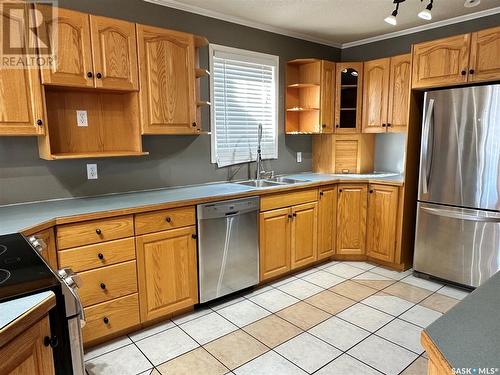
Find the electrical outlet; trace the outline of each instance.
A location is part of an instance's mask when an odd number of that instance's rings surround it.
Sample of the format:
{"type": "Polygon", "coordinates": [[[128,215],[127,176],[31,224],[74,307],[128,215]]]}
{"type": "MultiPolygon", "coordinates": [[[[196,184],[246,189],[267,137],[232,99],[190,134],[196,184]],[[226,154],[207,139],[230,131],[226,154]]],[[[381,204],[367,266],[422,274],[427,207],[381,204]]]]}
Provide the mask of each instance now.
{"type": "Polygon", "coordinates": [[[77,121],[77,126],[80,127],[87,127],[88,125],[87,111],[83,110],[78,110],[76,111],[77,121]]]}
{"type": "Polygon", "coordinates": [[[87,179],[98,179],[97,166],[97,164],[87,164],[87,179]]]}
{"type": "Polygon", "coordinates": [[[301,163],[302,161],[302,152],[298,152],[297,151],[296,156],[297,163],[301,163]]]}

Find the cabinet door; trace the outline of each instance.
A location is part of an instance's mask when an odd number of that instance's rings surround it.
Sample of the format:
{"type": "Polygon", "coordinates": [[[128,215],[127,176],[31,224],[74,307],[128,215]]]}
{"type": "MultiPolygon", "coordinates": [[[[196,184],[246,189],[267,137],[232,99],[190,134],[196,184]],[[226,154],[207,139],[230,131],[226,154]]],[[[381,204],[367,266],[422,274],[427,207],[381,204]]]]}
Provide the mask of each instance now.
{"type": "Polygon", "coordinates": [[[500,80],[500,27],[497,27],[472,33],[471,40],[471,48],[469,77],[469,81],[475,82],[495,80],[500,80]]]}
{"type": "Polygon", "coordinates": [[[333,133],[334,111],[335,73],[335,63],[327,61],[322,61],[321,89],[320,122],[322,127],[321,132],[324,133],[333,133]]]}
{"type": "Polygon", "coordinates": [[[290,270],[290,224],[292,217],[290,208],[283,208],[260,213],[260,279],[261,281],[278,276],[287,272],[290,270]]]}
{"type": "Polygon", "coordinates": [[[138,84],[137,55],[136,44],[136,37],[135,24],[120,20],[90,15],[90,23],[92,40],[93,58],[95,77],[95,83],[96,87],[101,88],[123,90],[138,90],[138,84]]]}
{"type": "Polygon", "coordinates": [[[396,224],[398,209],[398,187],[382,185],[370,185],[368,197],[368,212],[367,235],[367,252],[368,256],[387,262],[393,262],[395,253],[396,241],[396,224]]]}
{"type": "Polygon", "coordinates": [[[464,34],[443,39],[417,44],[413,46],[412,77],[412,87],[417,88],[436,87],[449,85],[466,83],[467,79],[469,56],[470,34],[464,34]]]}
{"type": "Polygon", "coordinates": [[[407,128],[409,113],[410,78],[411,76],[411,54],[404,54],[406,55],[395,56],[390,59],[390,72],[389,95],[387,127],[387,132],[405,132],[407,128]]]}
{"type": "Polygon", "coordinates": [[[196,231],[195,226],[170,230],[139,236],[136,239],[139,293],[141,322],[157,318],[191,306],[198,302],[197,280],[196,231]]]}
{"type": "Polygon", "coordinates": [[[144,134],[188,134],[197,133],[196,114],[194,48],[193,35],[146,26],[138,25],[138,40],[139,60],[141,75],[141,86],[140,101],[142,117],[142,129],[144,134]]]}
{"type": "Polygon", "coordinates": [[[367,202],[367,186],[359,184],[338,184],[337,225],[337,244],[336,253],[343,255],[361,255],[365,254],[365,248],[366,242],[365,238],[366,228],[367,202]]]}
{"type": "MultiPolygon", "coordinates": [[[[39,72],[37,68],[27,69],[14,68],[10,69],[7,66],[0,68],[0,135],[40,135],[45,133],[43,117],[42,88],[40,83],[39,72]]],[[[18,44],[25,47],[23,51],[25,55],[30,54],[26,47],[30,45],[28,41],[28,28],[23,19],[16,19],[10,11],[11,6],[16,7],[14,3],[10,5],[7,3],[2,5],[2,14],[0,15],[4,20],[5,25],[10,24],[11,36],[12,40],[16,40],[18,44]]],[[[28,14],[26,9],[25,14],[25,19],[28,19],[28,14]]]]}
{"type": "Polygon", "coordinates": [[[42,84],[63,86],[82,87],[94,87],[94,83],[92,63],[92,54],[89,19],[89,15],[87,14],[60,8],[56,10],[54,20],[49,15],[51,11],[50,7],[41,5],[37,5],[37,9],[45,14],[43,22],[39,32],[48,34],[51,45],[53,49],[52,52],[55,56],[55,63],[52,67],[41,70],[42,84]]]}
{"type": "Polygon", "coordinates": [[[359,133],[361,128],[361,121],[362,117],[361,108],[362,104],[363,62],[344,62],[336,64],[335,93],[335,133],[359,133]]]}
{"type": "Polygon", "coordinates": [[[337,195],[337,187],[332,187],[330,188],[321,188],[319,193],[318,212],[318,260],[327,258],[333,255],[335,250],[336,230],[336,217],[337,195]]]}
{"type": "Polygon", "coordinates": [[[390,62],[389,58],[375,60],[364,62],[364,70],[362,118],[362,131],[365,133],[381,133],[386,132],[389,86],[390,62]]]}
{"type": "Polygon", "coordinates": [[[292,270],[309,264],[317,260],[317,244],[318,222],[318,217],[317,202],[313,202],[292,207],[291,249],[291,268],[292,270]]]}
{"type": "Polygon", "coordinates": [[[0,349],[0,356],[2,360],[0,363],[0,374],[19,375],[33,374],[42,375],[53,375],[55,372],[53,358],[52,347],[44,345],[44,338],[51,335],[48,315],[12,340],[6,345],[0,349]]]}

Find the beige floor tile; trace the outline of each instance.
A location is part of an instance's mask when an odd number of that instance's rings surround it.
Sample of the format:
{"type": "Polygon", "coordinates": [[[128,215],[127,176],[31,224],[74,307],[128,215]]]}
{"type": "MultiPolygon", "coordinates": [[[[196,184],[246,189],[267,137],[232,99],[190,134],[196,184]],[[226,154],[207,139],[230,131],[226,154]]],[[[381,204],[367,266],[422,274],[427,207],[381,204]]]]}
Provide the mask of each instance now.
{"type": "Polygon", "coordinates": [[[433,294],[419,304],[426,307],[440,312],[445,313],[459,302],[459,300],[446,296],[439,294],[433,294]]]}
{"type": "Polygon", "coordinates": [[[431,291],[401,282],[398,282],[384,289],[384,292],[407,300],[414,303],[418,303],[433,293],[431,291]]]}
{"type": "Polygon", "coordinates": [[[283,319],[275,315],[271,315],[247,326],[242,328],[247,332],[269,347],[273,348],[278,345],[301,333],[302,330],[283,319]]]}
{"type": "Polygon", "coordinates": [[[231,370],[255,358],[269,350],[267,347],[244,331],[238,330],[209,343],[205,345],[205,349],[209,352],[231,370]]]}
{"type": "Polygon", "coordinates": [[[418,359],[414,361],[411,365],[402,372],[401,375],[426,375],[427,373],[427,366],[428,366],[427,362],[428,360],[422,357],[419,357],[418,359]]]}
{"type": "Polygon", "coordinates": [[[327,290],[306,299],[305,302],[306,302],[320,309],[328,312],[334,315],[343,310],[351,306],[357,302],[350,299],[327,290]]]}
{"type": "Polygon", "coordinates": [[[377,292],[377,290],[353,281],[348,280],[329,289],[329,290],[354,300],[360,301],[373,294],[377,292]]]}
{"type": "Polygon", "coordinates": [[[300,302],[278,312],[277,315],[297,326],[305,330],[306,330],[323,321],[329,318],[331,315],[315,307],[303,302],[300,302]]]}
{"type": "Polygon", "coordinates": [[[381,290],[389,286],[395,282],[394,280],[373,280],[355,279],[355,282],[371,288],[377,290],[381,290]]]}
{"type": "Polygon", "coordinates": [[[221,375],[227,373],[229,370],[213,357],[203,348],[198,348],[163,364],[157,367],[161,374],[166,375],[174,374],[179,375],[204,374],[205,375],[221,375]]]}

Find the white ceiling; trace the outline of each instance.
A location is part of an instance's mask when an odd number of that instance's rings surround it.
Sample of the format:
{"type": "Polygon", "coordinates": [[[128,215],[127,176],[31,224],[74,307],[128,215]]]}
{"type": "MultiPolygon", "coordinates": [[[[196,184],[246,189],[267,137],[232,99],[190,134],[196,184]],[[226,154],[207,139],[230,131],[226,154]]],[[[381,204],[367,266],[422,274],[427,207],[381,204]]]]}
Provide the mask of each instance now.
{"type": "Polygon", "coordinates": [[[392,26],[384,22],[384,18],[390,14],[395,7],[391,0],[145,0],[188,11],[292,36],[336,46],[349,46],[368,38],[387,37],[392,36],[394,32],[398,34],[418,31],[423,28],[436,27],[440,25],[500,12],[500,0],[482,0],[478,6],[471,8],[464,8],[464,0],[434,0],[433,17],[432,21],[425,21],[417,17],[417,13],[428,4],[428,0],[407,0],[399,6],[398,26],[392,26]]]}

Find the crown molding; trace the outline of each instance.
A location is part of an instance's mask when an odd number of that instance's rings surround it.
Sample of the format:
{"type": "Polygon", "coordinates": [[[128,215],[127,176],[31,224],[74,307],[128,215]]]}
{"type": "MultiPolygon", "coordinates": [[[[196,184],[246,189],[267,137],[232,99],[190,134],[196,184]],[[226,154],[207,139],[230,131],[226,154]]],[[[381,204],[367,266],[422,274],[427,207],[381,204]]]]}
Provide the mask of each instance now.
{"type": "Polygon", "coordinates": [[[160,5],[200,15],[217,19],[270,32],[291,37],[325,45],[337,48],[342,48],[341,44],[322,38],[320,38],[306,34],[295,32],[285,29],[243,19],[239,17],[230,16],[226,14],[183,3],[176,0],[143,0],[143,1],[160,5]]]}
{"type": "Polygon", "coordinates": [[[333,47],[342,49],[354,47],[375,42],[415,33],[467,21],[483,17],[500,13],[500,7],[493,8],[447,19],[426,24],[398,31],[383,34],[351,42],[343,43],[337,43],[330,40],[292,31],[285,29],[247,20],[222,13],[183,3],[177,0],[143,0],[143,1],[180,10],[204,16],[250,27],[274,33],[304,40],[333,47]]]}

